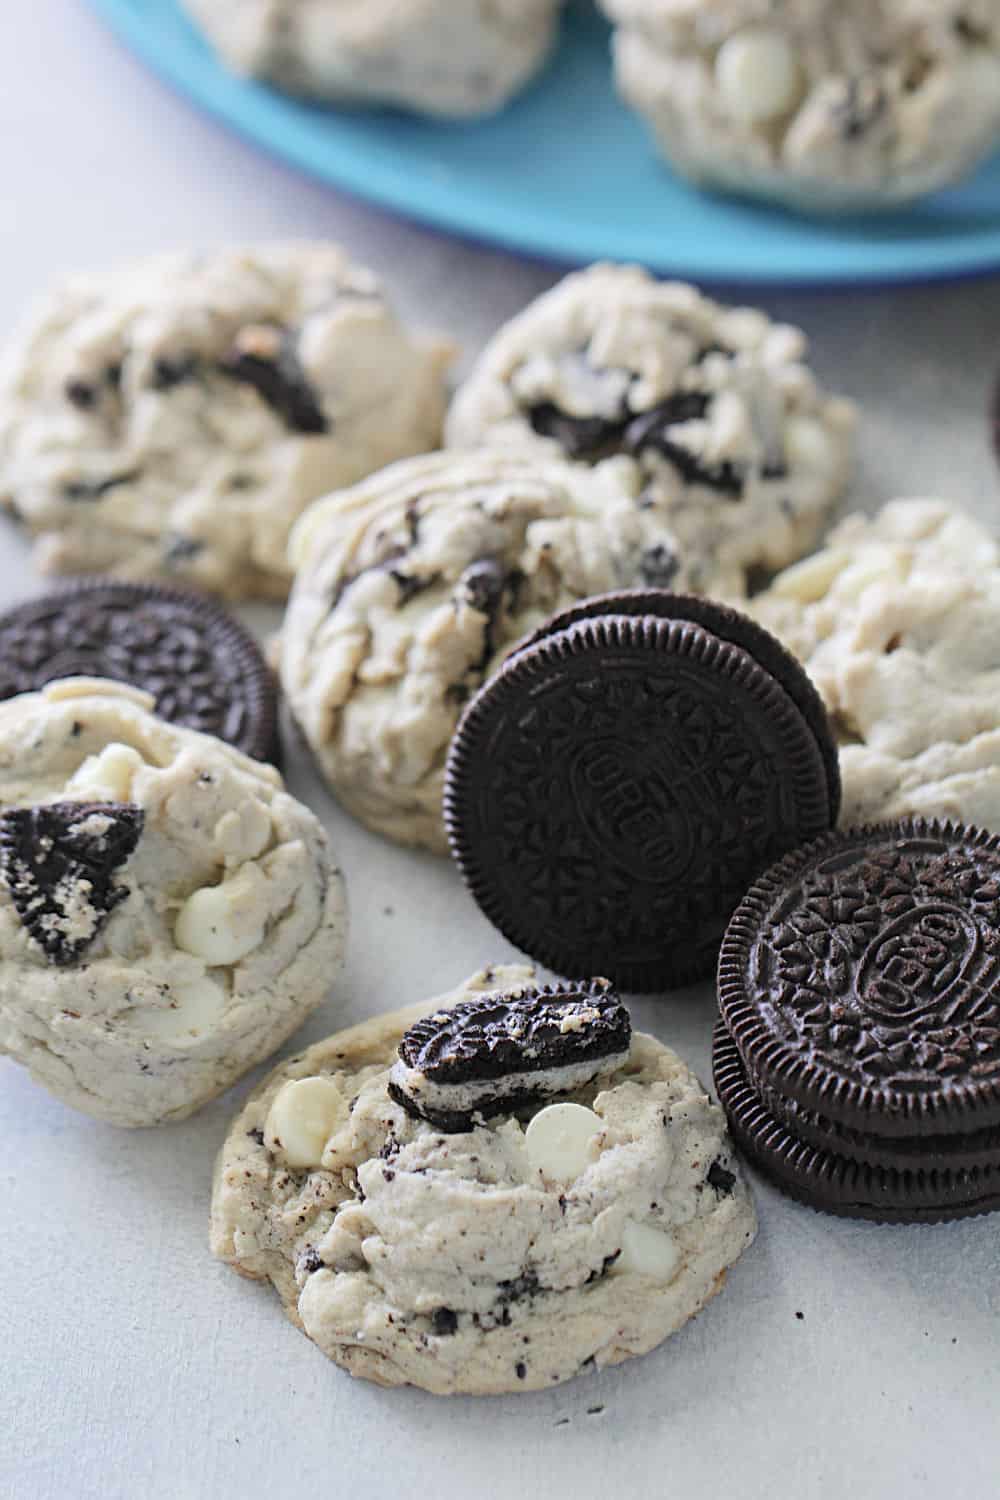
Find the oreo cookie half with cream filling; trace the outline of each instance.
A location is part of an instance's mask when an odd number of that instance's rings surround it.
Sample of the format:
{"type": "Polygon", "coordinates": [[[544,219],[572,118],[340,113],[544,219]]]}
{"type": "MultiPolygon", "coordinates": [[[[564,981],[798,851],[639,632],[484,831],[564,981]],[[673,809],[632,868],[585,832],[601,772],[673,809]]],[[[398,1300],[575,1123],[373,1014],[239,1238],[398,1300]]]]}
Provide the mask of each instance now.
{"type": "Polygon", "coordinates": [[[389,1094],[409,1112],[448,1130],[461,1130],[504,1109],[511,1112],[544,1098],[577,1090],[602,1072],[621,1066],[628,1054],[631,1035],[630,1016],[606,981],[597,980],[578,989],[530,988],[522,993],[490,995],[429,1015],[406,1031],[388,1081],[389,1094]]]}

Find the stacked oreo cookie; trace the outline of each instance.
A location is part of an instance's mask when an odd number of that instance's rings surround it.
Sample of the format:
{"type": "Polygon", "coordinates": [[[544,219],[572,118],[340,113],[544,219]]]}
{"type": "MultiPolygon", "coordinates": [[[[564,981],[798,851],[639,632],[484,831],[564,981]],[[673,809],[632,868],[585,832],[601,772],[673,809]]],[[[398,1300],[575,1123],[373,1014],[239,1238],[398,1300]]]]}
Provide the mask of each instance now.
{"type": "Polygon", "coordinates": [[[827,837],[779,861],[754,885],[731,920],[718,965],[721,1019],[714,1039],[714,1080],[735,1138],[748,1156],[786,1192],[820,1210],[881,1221],[935,1221],[1000,1209],[1000,836],[957,825],[909,821],[827,837]]]}
{"type": "Polygon", "coordinates": [[[772,636],[740,613],[713,602],[657,590],[597,597],[556,616],[520,646],[471,701],[451,745],[443,803],[451,847],[468,885],[485,914],[514,944],[558,973],[578,979],[602,973],[626,990],[668,990],[712,973],[728,919],[750,884],[774,859],[834,826],[841,801],[837,753],[823,706],[804,671],[772,636]]]}

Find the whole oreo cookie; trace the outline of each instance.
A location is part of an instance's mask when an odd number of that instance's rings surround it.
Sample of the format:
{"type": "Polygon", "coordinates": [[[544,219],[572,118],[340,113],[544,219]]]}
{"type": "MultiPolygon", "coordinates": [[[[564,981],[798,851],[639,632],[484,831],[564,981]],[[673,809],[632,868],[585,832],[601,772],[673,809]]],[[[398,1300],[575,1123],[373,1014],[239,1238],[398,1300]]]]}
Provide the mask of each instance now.
{"type": "Polygon", "coordinates": [[[0,616],[0,700],[37,690],[55,679],[73,676],[105,677],[132,684],[154,695],[157,714],[171,722],[217,736],[257,759],[274,761],[278,758],[277,697],[273,676],[252,636],[220,607],[197,594],[156,586],[101,579],[68,586],[24,603],[0,616]]]}
{"type": "Polygon", "coordinates": [[[823,700],[803,667],[779,640],[757,622],[734,609],[706,597],[673,593],[662,589],[625,590],[585,600],[553,616],[517,647],[513,655],[576,623],[610,614],[629,616],[649,616],[669,620],[685,620],[709,630],[715,636],[745,650],[761,666],[775,677],[813,731],[824,760],[829,786],[832,825],[837,823],[841,802],[841,782],[837,744],[823,700]]]}
{"type": "Polygon", "coordinates": [[[777,863],[756,883],[733,916],[719,959],[719,1007],[752,1083],[846,1128],[889,1139],[959,1135],[1000,1127],[1000,836],[957,825],[914,820],[827,837],[777,863]]]}
{"type": "Polygon", "coordinates": [[[605,980],[596,980],[575,988],[539,987],[517,994],[487,995],[434,1013],[411,1026],[401,1040],[388,1085],[390,1095],[408,1111],[448,1131],[461,1131],[499,1111],[512,1111],[551,1096],[579,1089],[599,1073],[622,1065],[631,1047],[630,1015],[605,980]]]}
{"type": "Polygon", "coordinates": [[[914,1160],[905,1168],[872,1165],[802,1140],[768,1110],[749,1080],[733,1039],[720,1021],[714,1034],[713,1069],[716,1091],[728,1117],[731,1134],[743,1152],[788,1195],[820,1211],[886,1223],[937,1222],[1000,1210],[1000,1143],[992,1162],[984,1158],[976,1167],[943,1167],[931,1152],[926,1165],[914,1160]]]}
{"type": "Polygon", "coordinates": [[[453,853],[482,910],[510,940],[557,972],[574,977],[603,972],[627,990],[648,991],[672,987],[711,973],[728,918],[757,874],[782,853],[831,827],[832,798],[825,753],[811,724],[775,675],[748,650],[689,620],[617,613],[612,599],[609,612],[558,628],[520,649],[469,704],[452,744],[446,774],[445,817],[453,853]]]}

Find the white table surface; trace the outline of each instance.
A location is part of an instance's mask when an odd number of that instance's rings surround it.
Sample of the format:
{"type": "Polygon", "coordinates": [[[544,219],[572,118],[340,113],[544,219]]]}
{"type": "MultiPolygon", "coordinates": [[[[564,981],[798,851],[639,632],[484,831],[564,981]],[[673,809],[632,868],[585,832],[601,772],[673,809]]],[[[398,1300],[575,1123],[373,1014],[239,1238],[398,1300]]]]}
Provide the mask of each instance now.
{"type": "MultiPolygon", "coordinates": [[[[762,1232],[717,1303],[649,1358],[536,1396],[448,1401],[351,1382],[285,1321],[274,1296],[210,1260],[205,1243],[210,1164],[251,1078],[189,1123],[152,1132],[121,1132],[72,1113],[0,1061],[0,1494],[4,1500],[194,1500],[204,1497],[391,1497],[670,1496],[677,1500],[987,1499],[1000,1489],[1000,1217],[940,1227],[880,1228],[812,1214],[757,1183],[762,1232]]],[[[78,0],[3,0],[0,4],[0,331],[54,275],[180,244],[300,235],[337,237],[386,276],[405,314],[458,335],[468,351],[556,276],[552,270],[401,225],[283,170],[185,108],[126,55],[78,0]]],[[[996,282],[889,294],[765,297],[768,308],[809,328],[822,376],[861,400],[867,418],[854,504],[870,507],[900,493],[946,494],[995,519],[1000,489],[987,438],[986,405],[1000,345],[1000,288],[996,282]]],[[[290,785],[327,820],[348,875],[354,917],[349,964],[329,1004],[295,1040],[298,1047],[345,1022],[433,994],[508,949],[487,927],[446,862],[398,851],[349,822],[302,764],[291,763],[290,785]]],[[[708,1074],[711,988],[636,1006],[636,1017],[708,1074]]],[[[0,535],[0,581],[7,600],[39,590],[23,544],[5,526],[0,535]]]]}

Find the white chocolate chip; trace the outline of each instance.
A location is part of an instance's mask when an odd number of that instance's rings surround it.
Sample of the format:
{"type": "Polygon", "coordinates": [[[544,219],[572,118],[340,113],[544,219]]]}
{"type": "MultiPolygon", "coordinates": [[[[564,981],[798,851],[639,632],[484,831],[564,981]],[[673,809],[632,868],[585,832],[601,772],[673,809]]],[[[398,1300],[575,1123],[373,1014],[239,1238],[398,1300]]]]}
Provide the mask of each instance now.
{"type": "Polygon", "coordinates": [[[333,1078],[317,1076],[288,1082],[280,1089],[273,1102],[266,1121],[264,1133],[268,1148],[281,1154],[291,1167],[316,1167],[320,1165],[327,1140],[348,1115],[348,1104],[333,1078]]]}
{"type": "Polygon", "coordinates": [[[565,1102],[547,1106],[532,1118],[525,1132],[524,1147],[530,1164],[548,1180],[556,1182],[569,1182],[579,1176],[594,1159],[594,1142],[604,1127],[601,1119],[592,1109],[573,1103],[565,1102]]]}
{"type": "Polygon", "coordinates": [[[814,419],[800,416],[791,416],[785,425],[784,444],[786,460],[790,468],[797,468],[827,473],[836,461],[837,447],[822,424],[814,419]]]}
{"type": "Polygon", "coordinates": [[[779,31],[763,27],[751,27],[738,32],[723,44],[716,57],[715,78],[727,110],[735,118],[750,124],[776,119],[792,110],[801,96],[802,72],[791,44],[779,31]]]}
{"type": "Polygon", "coordinates": [[[203,1035],[217,1025],[225,1009],[226,995],[222,988],[209,978],[202,976],[173,983],[165,994],[163,1004],[139,1007],[127,1017],[129,1025],[149,1038],[179,1041],[185,1038],[203,1035]]]}
{"type": "Polygon", "coordinates": [[[793,599],[805,604],[816,602],[824,596],[837,576],[850,560],[850,555],[846,550],[838,548],[826,548],[784,570],[772,584],[772,593],[780,597],[793,599]]]}
{"type": "Polygon", "coordinates": [[[83,762],[67,784],[66,790],[73,797],[83,795],[93,799],[121,802],[129,802],[134,775],[146,764],[141,755],[133,748],[118,742],[110,742],[98,755],[90,757],[83,762]]]}
{"type": "Polygon", "coordinates": [[[238,809],[230,809],[220,817],[213,831],[213,839],[218,848],[230,859],[237,862],[253,859],[260,855],[266,848],[271,835],[271,820],[269,809],[256,797],[243,800],[238,809]]]}
{"type": "Polygon", "coordinates": [[[246,864],[232,877],[215,886],[204,887],[192,893],[183,904],[177,918],[174,935],[177,945],[185,951],[204,960],[209,966],[235,964],[259,945],[263,938],[267,907],[265,878],[254,864],[246,864]]]}
{"type": "Polygon", "coordinates": [[[626,1220],[621,1237],[621,1253],[610,1268],[613,1274],[632,1273],[645,1276],[665,1284],[672,1280],[678,1269],[682,1254],[672,1235],[648,1225],[631,1220],[626,1220]]]}

